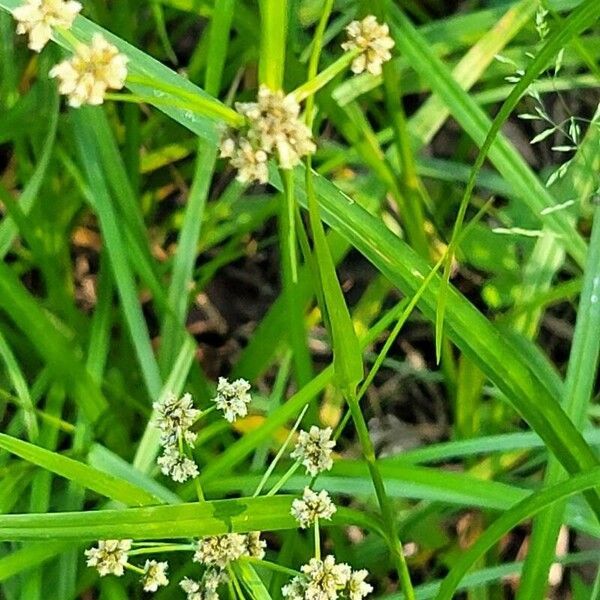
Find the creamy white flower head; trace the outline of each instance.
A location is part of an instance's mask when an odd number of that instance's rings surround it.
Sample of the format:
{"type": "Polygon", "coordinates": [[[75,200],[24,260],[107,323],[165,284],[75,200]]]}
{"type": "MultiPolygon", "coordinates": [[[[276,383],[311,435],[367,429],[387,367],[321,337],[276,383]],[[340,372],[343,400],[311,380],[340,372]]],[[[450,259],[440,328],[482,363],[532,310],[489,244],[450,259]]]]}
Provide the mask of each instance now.
{"type": "Polygon", "coordinates": [[[321,490],[318,494],[307,487],[304,490],[303,499],[295,499],[292,504],[291,513],[298,522],[301,528],[306,528],[312,525],[318,519],[325,519],[330,520],[332,516],[336,511],[336,507],[326,490],[321,490]]]}
{"type": "Polygon", "coordinates": [[[154,423],[161,433],[161,443],[166,446],[178,443],[180,439],[193,447],[197,434],[190,429],[194,424],[200,414],[201,411],[193,407],[193,400],[190,394],[186,393],[180,398],[171,393],[161,402],[154,402],[153,407],[156,412],[154,423]]]}
{"type": "Polygon", "coordinates": [[[80,3],[73,0],[27,0],[22,4],[13,10],[13,16],[17,22],[17,34],[29,34],[28,47],[32,50],[40,52],[51,38],[53,29],[58,28],[69,29],[82,7],[80,3]]]}
{"type": "Polygon", "coordinates": [[[243,379],[238,379],[230,383],[226,378],[220,377],[218,381],[217,390],[217,394],[213,401],[218,409],[222,411],[226,420],[230,422],[235,421],[237,417],[243,417],[247,415],[247,406],[251,401],[251,395],[248,393],[251,387],[249,382],[243,379]]]}
{"type": "Polygon", "coordinates": [[[308,564],[302,566],[301,570],[308,580],[306,587],[306,598],[320,598],[324,600],[335,600],[340,590],[344,588],[350,579],[351,575],[351,570],[350,566],[344,563],[336,564],[334,556],[330,555],[323,560],[312,558],[308,564]]]}
{"type": "Polygon", "coordinates": [[[346,591],[349,600],[361,600],[373,591],[373,587],[365,581],[365,580],[368,575],[368,570],[362,569],[357,571],[353,571],[347,584],[346,591]]]}
{"type": "Polygon", "coordinates": [[[69,106],[78,107],[84,104],[99,105],[103,103],[106,92],[110,89],[117,90],[123,88],[127,75],[127,66],[128,58],[122,54],[100,34],[95,33],[89,46],[81,44],[77,47],[76,52],[71,58],[58,64],[51,69],[50,76],[59,79],[59,93],[69,96],[69,106]]]}
{"type": "Polygon", "coordinates": [[[266,152],[260,148],[256,148],[243,136],[227,137],[221,142],[220,151],[221,158],[230,158],[230,163],[237,171],[237,179],[243,183],[251,183],[255,181],[259,183],[264,184],[268,182],[268,167],[267,163],[268,157],[266,152]]]}
{"type": "Polygon", "coordinates": [[[87,566],[96,568],[101,576],[105,576],[111,574],[118,576],[122,576],[124,572],[124,568],[128,561],[128,554],[132,545],[132,540],[127,539],[123,540],[99,540],[97,547],[93,547],[84,551],[87,558],[87,566]]]}
{"type": "Polygon", "coordinates": [[[181,483],[198,476],[199,472],[197,465],[193,460],[180,453],[177,446],[170,445],[165,447],[163,454],[157,459],[157,463],[161,468],[163,474],[170,477],[173,481],[181,483]]]}
{"type": "Polygon", "coordinates": [[[219,536],[211,536],[199,540],[193,560],[210,567],[214,567],[225,568],[232,561],[236,560],[246,554],[247,549],[246,540],[246,536],[242,534],[233,533],[219,536]]]}
{"type": "Polygon", "coordinates": [[[246,535],[246,549],[245,554],[253,558],[263,559],[265,555],[265,550],[267,545],[265,540],[260,539],[260,532],[251,532],[246,535]]]}
{"type": "Polygon", "coordinates": [[[295,459],[301,461],[309,475],[314,476],[323,471],[330,470],[333,465],[333,461],[331,456],[335,441],[330,439],[333,430],[329,427],[321,429],[316,426],[312,426],[309,432],[304,431],[300,431],[296,445],[290,456],[295,459]]]}
{"type": "Polygon", "coordinates": [[[352,71],[357,74],[366,71],[374,75],[380,75],[382,71],[382,64],[391,59],[391,49],[395,44],[389,33],[387,24],[380,24],[374,15],[369,15],[361,21],[352,21],[346,28],[348,39],[342,45],[343,50],[351,50],[358,49],[362,52],[353,60],[351,67],[352,71]]]}
{"type": "MultiPolygon", "coordinates": [[[[222,577],[218,576],[219,580],[214,588],[210,586],[206,580],[206,574],[205,574],[202,581],[200,582],[187,578],[187,577],[182,580],[179,585],[187,595],[187,600],[219,600],[219,596],[216,591],[216,588],[222,577]]],[[[216,573],[216,571],[207,571],[207,573],[212,572],[216,573]]]]}
{"type": "Polygon", "coordinates": [[[306,577],[302,576],[296,576],[287,584],[282,587],[282,596],[291,600],[305,600],[305,596],[307,587],[307,581],[306,577]]]}
{"type": "Polygon", "coordinates": [[[156,592],[159,587],[167,586],[169,582],[167,577],[168,563],[166,562],[158,562],[155,560],[146,560],[144,567],[144,573],[142,577],[143,589],[147,592],[156,592]]]}
{"type": "Polygon", "coordinates": [[[283,169],[291,169],[299,163],[302,157],[314,152],[316,147],[312,139],[312,133],[305,123],[300,119],[300,105],[292,95],[285,95],[281,90],[275,91],[261,85],[256,103],[236,103],[236,111],[245,116],[250,124],[247,135],[250,142],[267,153],[275,156],[279,165],[283,169]]]}

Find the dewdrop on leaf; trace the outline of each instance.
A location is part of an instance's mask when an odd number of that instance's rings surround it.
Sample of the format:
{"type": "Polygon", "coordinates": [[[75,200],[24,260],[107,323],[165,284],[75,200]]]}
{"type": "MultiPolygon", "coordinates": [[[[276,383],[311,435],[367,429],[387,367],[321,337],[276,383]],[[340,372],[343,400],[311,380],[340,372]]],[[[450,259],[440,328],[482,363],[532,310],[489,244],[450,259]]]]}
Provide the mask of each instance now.
{"type": "Polygon", "coordinates": [[[391,59],[391,49],[395,45],[394,41],[389,35],[389,28],[387,24],[380,24],[374,15],[369,15],[361,21],[353,21],[345,28],[349,38],[342,44],[342,48],[347,51],[358,49],[362,52],[352,61],[351,70],[356,74],[366,71],[374,75],[380,75],[382,71],[382,65],[391,59]]]}
{"type": "Polygon", "coordinates": [[[40,52],[51,38],[54,28],[60,28],[69,29],[82,7],[80,3],[72,0],[26,0],[23,4],[14,9],[12,13],[14,18],[17,22],[17,34],[29,34],[28,47],[35,52],[40,52]]]}
{"type": "Polygon", "coordinates": [[[60,93],[68,96],[68,104],[73,107],[79,107],[84,104],[99,105],[104,102],[105,94],[109,89],[118,90],[123,88],[127,75],[127,66],[128,58],[122,54],[100,34],[96,33],[93,37],[90,46],[79,44],[74,55],[69,59],[58,64],[50,70],[50,76],[58,79],[60,93]]]}

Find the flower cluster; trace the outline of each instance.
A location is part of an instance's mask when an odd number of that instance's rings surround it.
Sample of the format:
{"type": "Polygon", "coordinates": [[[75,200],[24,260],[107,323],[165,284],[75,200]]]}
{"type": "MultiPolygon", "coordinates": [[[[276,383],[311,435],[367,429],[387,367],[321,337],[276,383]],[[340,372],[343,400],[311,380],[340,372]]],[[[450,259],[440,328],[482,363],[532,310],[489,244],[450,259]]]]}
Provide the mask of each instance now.
{"type": "Polygon", "coordinates": [[[315,152],[315,147],[310,130],[300,118],[300,105],[292,95],[286,95],[281,91],[275,91],[261,85],[256,102],[244,103],[236,103],[236,111],[245,117],[246,125],[236,132],[227,132],[221,143],[221,156],[229,158],[231,163],[238,171],[237,179],[246,183],[256,181],[265,184],[268,180],[267,158],[273,156],[281,169],[291,169],[299,163],[302,157],[315,152]]]}
{"type": "Polygon", "coordinates": [[[335,446],[335,441],[331,440],[332,430],[330,427],[321,429],[316,426],[312,426],[308,432],[304,431],[300,431],[296,445],[290,456],[303,464],[306,469],[307,474],[314,476],[321,472],[331,469],[333,465],[332,454],[332,450],[335,446]]]}
{"type": "Polygon", "coordinates": [[[336,564],[334,556],[329,555],[323,560],[313,558],[306,564],[301,567],[302,575],[294,577],[291,581],[282,588],[282,595],[290,600],[335,600],[340,596],[353,600],[361,600],[372,591],[372,586],[364,581],[368,574],[366,570],[353,571],[350,566],[344,563],[336,564]]]}
{"type": "Polygon", "coordinates": [[[159,562],[155,560],[146,560],[144,567],[144,573],[142,577],[143,589],[147,592],[156,592],[159,587],[167,586],[169,582],[167,577],[168,563],[166,562],[159,562]]]}
{"type": "Polygon", "coordinates": [[[221,569],[226,568],[229,563],[238,559],[243,556],[248,556],[259,559],[263,559],[265,552],[266,542],[260,539],[260,532],[252,532],[247,534],[232,533],[219,536],[212,536],[204,538],[198,542],[197,548],[193,560],[209,567],[217,567],[221,569]]]}
{"type": "Polygon", "coordinates": [[[198,581],[185,577],[179,584],[182,589],[187,595],[187,600],[219,600],[219,596],[217,590],[220,584],[226,580],[226,575],[223,571],[214,569],[207,569],[204,573],[202,579],[198,581]]]}
{"type": "Polygon", "coordinates": [[[57,28],[69,29],[82,7],[79,2],[72,0],[27,0],[23,4],[13,10],[13,16],[17,23],[17,34],[28,34],[28,47],[35,52],[40,52],[51,38],[53,30],[57,28]]]}
{"type": "Polygon", "coordinates": [[[230,383],[226,378],[220,377],[218,381],[217,390],[217,394],[213,401],[218,409],[222,411],[225,419],[231,423],[235,421],[237,417],[243,417],[247,415],[247,406],[251,401],[251,396],[249,392],[251,387],[249,382],[243,379],[238,379],[230,383]]]}
{"type": "Polygon", "coordinates": [[[52,68],[49,76],[59,79],[59,93],[69,96],[68,104],[73,107],[79,107],[84,104],[99,105],[103,103],[105,95],[109,89],[119,90],[123,88],[127,75],[127,57],[121,53],[100,34],[96,32],[93,36],[90,45],[79,44],[74,55],[69,59],[62,62],[52,68]]]}
{"type": "Polygon", "coordinates": [[[101,577],[111,574],[121,577],[128,562],[128,554],[131,549],[132,544],[132,540],[127,539],[125,540],[99,540],[97,547],[93,547],[84,551],[87,558],[87,566],[96,567],[101,577]]]}
{"type": "Polygon", "coordinates": [[[307,487],[304,490],[302,499],[295,499],[292,504],[291,513],[293,517],[297,520],[301,528],[306,528],[312,525],[318,519],[323,519],[330,520],[337,509],[326,490],[321,490],[318,494],[307,487]]]}
{"type": "Polygon", "coordinates": [[[391,59],[391,49],[395,44],[389,33],[389,28],[387,24],[380,24],[374,15],[369,15],[361,21],[353,21],[347,26],[346,31],[348,35],[347,41],[342,44],[342,48],[348,51],[357,50],[361,52],[352,62],[351,69],[356,74],[366,71],[374,75],[380,75],[382,71],[382,65],[391,59]]]}
{"type": "Polygon", "coordinates": [[[184,482],[191,478],[195,478],[199,473],[196,463],[186,455],[185,446],[192,447],[198,435],[191,429],[200,415],[200,411],[194,408],[191,394],[186,394],[179,399],[173,394],[169,394],[164,400],[154,403],[153,407],[156,414],[154,422],[160,433],[160,440],[163,447],[163,454],[156,460],[162,472],[177,482],[184,482]]]}

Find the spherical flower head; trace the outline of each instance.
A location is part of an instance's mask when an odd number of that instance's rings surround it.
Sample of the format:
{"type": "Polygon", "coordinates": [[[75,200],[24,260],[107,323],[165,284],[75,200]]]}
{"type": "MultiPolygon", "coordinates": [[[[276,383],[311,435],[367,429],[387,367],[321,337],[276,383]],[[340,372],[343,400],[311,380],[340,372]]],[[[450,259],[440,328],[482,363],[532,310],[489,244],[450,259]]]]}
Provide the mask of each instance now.
{"type": "Polygon", "coordinates": [[[209,567],[215,567],[224,568],[231,562],[247,554],[247,545],[246,536],[242,534],[233,533],[219,536],[212,536],[204,538],[199,541],[194,555],[193,560],[209,567]]]}
{"type": "Polygon", "coordinates": [[[351,576],[351,568],[345,563],[336,564],[334,556],[330,555],[323,560],[315,558],[311,559],[308,564],[302,566],[301,571],[307,577],[306,594],[306,598],[317,598],[325,600],[336,600],[338,594],[347,584],[351,576]]]}
{"type": "Polygon", "coordinates": [[[131,550],[132,540],[99,540],[97,547],[93,547],[84,551],[87,558],[87,566],[96,567],[101,577],[111,574],[118,576],[122,576],[124,572],[124,568],[128,561],[128,552],[131,550]]]}
{"type": "Polygon", "coordinates": [[[307,581],[306,577],[302,576],[296,576],[287,584],[282,587],[282,596],[291,600],[305,600],[305,596],[307,588],[307,581]]]}
{"type": "Polygon", "coordinates": [[[283,169],[291,169],[300,163],[302,157],[313,153],[316,147],[312,139],[312,132],[300,118],[300,105],[292,95],[286,95],[280,90],[274,91],[266,86],[261,86],[255,103],[237,103],[235,108],[249,121],[248,136],[249,141],[267,153],[276,157],[279,167],[283,169]]]}
{"type": "Polygon", "coordinates": [[[246,548],[245,555],[261,560],[265,557],[266,541],[260,538],[260,532],[251,532],[246,535],[246,548]]]}
{"type": "Polygon", "coordinates": [[[230,158],[230,163],[237,171],[237,177],[238,181],[247,184],[254,182],[266,184],[269,176],[267,163],[268,157],[266,152],[259,148],[255,148],[248,139],[242,136],[225,137],[220,144],[220,156],[223,158],[230,158]]]}
{"type": "Polygon", "coordinates": [[[176,444],[181,440],[193,447],[197,434],[190,429],[194,424],[200,414],[201,411],[193,407],[193,400],[190,394],[186,393],[181,398],[177,398],[174,394],[169,394],[163,401],[154,403],[153,407],[156,412],[154,423],[161,433],[161,442],[164,446],[176,444]]]}
{"type": "Polygon", "coordinates": [[[237,417],[243,417],[247,415],[247,406],[251,401],[251,395],[248,393],[251,387],[248,381],[241,379],[236,380],[230,383],[226,378],[221,377],[218,381],[217,392],[217,396],[213,399],[217,408],[222,411],[226,420],[233,423],[237,417]]]}
{"type": "Polygon", "coordinates": [[[212,581],[207,581],[207,575],[211,574],[210,577],[217,572],[213,570],[208,570],[203,577],[202,581],[199,582],[186,577],[179,584],[182,589],[187,595],[187,600],[219,600],[219,597],[216,591],[216,589],[223,577],[219,574],[217,576],[217,581],[215,586],[212,585],[212,581]]]}
{"type": "Polygon", "coordinates": [[[158,562],[155,560],[146,560],[144,567],[144,573],[142,577],[143,589],[147,592],[156,592],[159,587],[167,586],[169,582],[167,577],[168,563],[166,562],[158,562]]]}
{"type": "Polygon", "coordinates": [[[389,29],[386,23],[380,24],[374,15],[369,15],[361,21],[353,21],[345,28],[349,38],[342,45],[343,50],[353,50],[357,49],[361,52],[353,61],[351,67],[352,71],[357,74],[361,73],[365,70],[374,75],[380,75],[382,71],[382,64],[391,59],[391,49],[395,44],[393,40],[389,35],[389,29]]]}
{"type": "Polygon", "coordinates": [[[328,493],[326,490],[321,490],[318,494],[306,487],[304,491],[302,499],[295,499],[292,504],[291,513],[298,522],[301,528],[306,528],[312,525],[318,519],[325,519],[330,520],[332,516],[337,510],[328,493]]]}
{"type": "Polygon", "coordinates": [[[29,34],[28,46],[32,51],[40,52],[51,38],[54,28],[60,28],[69,29],[82,7],[80,3],[72,0],[27,0],[22,4],[13,10],[13,16],[17,22],[17,34],[29,34]]]}
{"type": "Polygon", "coordinates": [[[69,106],[78,107],[84,104],[99,105],[103,103],[106,92],[110,89],[118,90],[123,88],[127,75],[127,57],[119,52],[115,46],[106,41],[101,34],[95,33],[90,46],[81,44],[77,47],[75,55],[53,67],[50,72],[50,76],[59,79],[59,93],[69,96],[69,106]]]}
{"type": "Polygon", "coordinates": [[[346,591],[349,600],[361,600],[373,591],[373,587],[365,581],[365,580],[368,575],[368,570],[362,569],[357,571],[353,571],[347,584],[346,591]]]}
{"type": "Polygon", "coordinates": [[[313,476],[326,470],[330,470],[333,465],[333,461],[331,456],[335,441],[330,439],[333,430],[329,427],[321,429],[316,426],[312,426],[309,432],[304,431],[300,431],[296,445],[290,456],[295,459],[301,461],[305,467],[307,473],[313,476]]]}
{"type": "Polygon", "coordinates": [[[182,483],[190,479],[197,477],[199,473],[198,467],[194,461],[179,452],[179,449],[175,446],[166,446],[163,453],[157,460],[157,463],[161,468],[163,474],[171,478],[174,482],[182,483]]]}

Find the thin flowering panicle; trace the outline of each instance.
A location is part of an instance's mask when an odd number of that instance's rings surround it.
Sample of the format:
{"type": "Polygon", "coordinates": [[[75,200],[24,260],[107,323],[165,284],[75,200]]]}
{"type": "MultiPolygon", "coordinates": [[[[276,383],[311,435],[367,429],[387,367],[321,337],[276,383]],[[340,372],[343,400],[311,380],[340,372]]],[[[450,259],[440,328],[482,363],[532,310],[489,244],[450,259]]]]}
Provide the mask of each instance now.
{"type": "Polygon", "coordinates": [[[143,589],[147,592],[156,592],[159,587],[163,587],[169,585],[169,579],[167,578],[168,562],[158,562],[155,560],[146,560],[144,567],[144,573],[142,577],[143,589]]]}
{"type": "Polygon", "coordinates": [[[256,102],[236,103],[235,107],[238,113],[245,117],[246,124],[241,130],[234,133],[226,132],[220,145],[221,157],[229,158],[231,163],[238,171],[237,179],[245,183],[256,181],[263,184],[268,181],[267,159],[273,157],[281,169],[290,170],[300,163],[302,157],[314,153],[316,147],[312,138],[312,132],[300,117],[300,103],[291,95],[285,95],[281,90],[275,91],[261,85],[256,102]]]}
{"type": "Polygon", "coordinates": [[[127,66],[128,58],[122,54],[100,34],[96,33],[93,37],[90,45],[79,44],[74,55],[69,59],[64,61],[53,67],[50,71],[50,76],[59,80],[59,93],[69,96],[68,104],[73,107],[79,107],[84,104],[99,105],[103,103],[108,89],[119,90],[123,88],[127,75],[127,66]]]}
{"type": "Polygon", "coordinates": [[[82,7],[79,2],[72,0],[26,0],[23,4],[14,9],[12,13],[14,18],[17,22],[17,34],[28,34],[28,47],[35,52],[40,52],[51,38],[53,31],[57,28],[69,29],[82,7]]]}
{"type": "Polygon", "coordinates": [[[97,547],[93,547],[84,551],[87,558],[87,566],[96,568],[101,577],[111,574],[118,576],[122,576],[128,561],[128,554],[131,549],[132,544],[132,540],[126,539],[122,540],[99,540],[97,547]]]}
{"type": "Polygon", "coordinates": [[[217,394],[213,401],[218,409],[222,411],[226,420],[233,423],[237,418],[246,416],[248,411],[247,406],[252,400],[251,396],[249,392],[251,387],[249,382],[243,379],[238,379],[230,383],[226,378],[220,377],[218,381],[217,390],[217,394]]]}
{"type": "Polygon", "coordinates": [[[291,513],[298,522],[301,528],[306,528],[312,525],[318,519],[323,519],[330,520],[332,516],[337,510],[328,493],[326,490],[321,490],[318,494],[307,487],[304,490],[302,499],[295,499],[292,504],[291,513]]]}
{"type": "Polygon", "coordinates": [[[389,28],[387,24],[380,24],[374,15],[369,15],[361,21],[353,21],[345,28],[349,38],[342,44],[342,48],[347,51],[359,50],[360,54],[352,62],[351,69],[356,75],[366,71],[374,75],[380,75],[382,71],[382,65],[393,57],[390,51],[396,44],[389,34],[389,28]]]}
{"type": "Polygon", "coordinates": [[[193,448],[197,435],[191,428],[199,417],[201,411],[193,407],[193,400],[190,394],[186,393],[180,398],[171,393],[163,401],[154,403],[153,407],[156,412],[155,424],[161,433],[161,444],[165,446],[177,444],[181,440],[193,448]]]}
{"type": "Polygon", "coordinates": [[[162,455],[157,458],[157,463],[160,467],[163,474],[170,477],[174,482],[183,483],[189,479],[193,479],[198,476],[199,472],[198,467],[194,461],[181,453],[178,446],[170,445],[165,447],[162,455]]]}
{"type": "Polygon", "coordinates": [[[312,426],[308,432],[304,431],[300,431],[296,445],[290,456],[303,464],[308,474],[315,477],[318,473],[331,469],[333,465],[332,450],[335,446],[335,441],[331,440],[332,430],[330,427],[321,429],[316,426],[312,426]]]}

